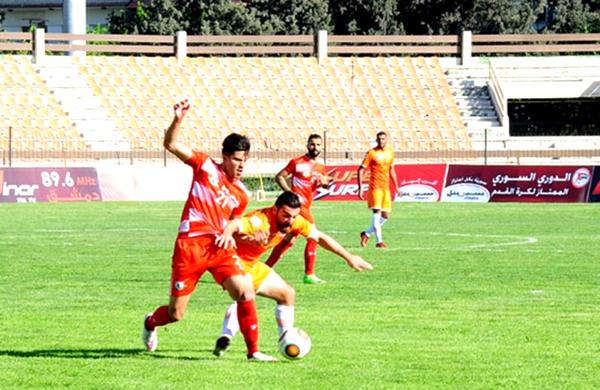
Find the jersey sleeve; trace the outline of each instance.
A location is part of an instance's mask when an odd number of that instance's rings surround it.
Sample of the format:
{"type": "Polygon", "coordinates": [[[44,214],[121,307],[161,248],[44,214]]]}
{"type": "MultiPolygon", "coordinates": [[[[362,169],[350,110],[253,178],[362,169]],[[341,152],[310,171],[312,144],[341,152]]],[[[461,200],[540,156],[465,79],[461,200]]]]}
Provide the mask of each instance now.
{"type": "Polygon", "coordinates": [[[302,216],[298,215],[292,224],[291,232],[301,235],[307,238],[317,239],[319,233],[315,225],[309,222],[302,216]]]}
{"type": "Polygon", "coordinates": [[[252,235],[258,231],[264,230],[268,231],[270,227],[269,225],[267,216],[261,211],[256,211],[258,212],[253,212],[239,219],[239,233],[248,235],[252,235]]]}
{"type": "Polygon", "coordinates": [[[370,150],[369,152],[367,152],[361,164],[362,167],[367,168],[369,165],[372,159],[372,154],[370,150]]]}
{"type": "Polygon", "coordinates": [[[295,166],[296,164],[295,159],[293,159],[288,162],[288,163],[284,168],[283,170],[289,175],[293,174],[295,171],[295,166]]]}
{"type": "Polygon", "coordinates": [[[196,170],[203,165],[202,164],[207,160],[208,157],[209,156],[197,150],[193,150],[192,155],[189,159],[184,162],[185,164],[190,166],[195,170],[196,170]]]}

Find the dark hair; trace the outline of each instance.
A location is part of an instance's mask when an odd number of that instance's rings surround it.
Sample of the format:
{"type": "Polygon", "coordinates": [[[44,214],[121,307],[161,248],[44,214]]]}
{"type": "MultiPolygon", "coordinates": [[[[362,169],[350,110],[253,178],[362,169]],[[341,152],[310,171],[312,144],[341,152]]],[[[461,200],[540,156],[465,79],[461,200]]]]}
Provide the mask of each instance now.
{"type": "Polygon", "coordinates": [[[315,133],[311,134],[308,138],[307,143],[310,143],[311,140],[316,139],[322,139],[321,135],[315,133]]]}
{"type": "Polygon", "coordinates": [[[223,140],[222,147],[222,153],[230,155],[238,151],[250,152],[250,140],[246,136],[235,133],[231,133],[223,140]]]}
{"type": "Polygon", "coordinates": [[[379,137],[381,135],[385,135],[387,138],[388,134],[384,131],[379,131],[376,135],[376,137],[379,137]]]}
{"type": "Polygon", "coordinates": [[[282,208],[280,207],[287,206],[295,209],[301,207],[300,197],[295,193],[290,191],[286,191],[281,193],[276,200],[275,205],[278,208],[282,208]]]}

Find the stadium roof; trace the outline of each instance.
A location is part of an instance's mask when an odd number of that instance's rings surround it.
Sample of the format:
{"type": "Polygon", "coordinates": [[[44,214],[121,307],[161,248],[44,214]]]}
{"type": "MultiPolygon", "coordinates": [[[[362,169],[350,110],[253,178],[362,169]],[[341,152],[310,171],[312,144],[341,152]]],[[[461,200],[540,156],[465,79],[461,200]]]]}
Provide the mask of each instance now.
{"type": "MultiPolygon", "coordinates": [[[[11,8],[15,9],[20,8],[62,8],[63,4],[63,0],[0,0],[0,8],[11,8]]],[[[137,0],[87,0],[87,6],[102,7],[102,6],[125,7],[132,5],[131,3],[137,3],[137,0]]]]}

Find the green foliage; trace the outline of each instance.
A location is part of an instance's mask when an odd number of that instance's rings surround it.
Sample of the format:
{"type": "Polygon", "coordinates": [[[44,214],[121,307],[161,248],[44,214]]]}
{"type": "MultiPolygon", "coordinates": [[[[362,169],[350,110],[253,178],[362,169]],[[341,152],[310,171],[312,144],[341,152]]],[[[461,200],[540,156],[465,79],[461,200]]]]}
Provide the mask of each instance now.
{"type": "Polygon", "coordinates": [[[391,0],[342,0],[335,2],[330,2],[330,10],[334,24],[334,33],[340,35],[388,35],[401,34],[405,31],[399,18],[400,14],[398,2],[391,0]]]}
{"type": "Polygon", "coordinates": [[[548,9],[552,17],[546,27],[546,32],[563,33],[579,33],[600,32],[598,24],[600,17],[597,9],[594,13],[590,8],[593,2],[581,0],[549,0],[548,9]]]}
{"type": "Polygon", "coordinates": [[[173,35],[180,30],[185,30],[187,26],[183,21],[182,14],[176,0],[157,0],[147,3],[138,2],[138,7],[134,9],[119,10],[113,11],[109,14],[109,32],[116,34],[144,34],[173,35]]]}
{"type": "Polygon", "coordinates": [[[257,0],[250,3],[251,8],[256,11],[256,16],[263,26],[263,30],[268,31],[272,34],[287,35],[308,35],[315,34],[320,30],[332,31],[331,17],[328,12],[328,6],[327,1],[319,0],[292,0],[283,2],[278,0],[257,0]]]}
{"type": "Polygon", "coordinates": [[[88,34],[107,34],[109,33],[108,26],[103,25],[99,24],[97,24],[92,27],[93,28],[88,28],[87,33],[88,34]]]}
{"type": "Polygon", "coordinates": [[[281,190],[274,178],[274,176],[267,176],[265,177],[248,177],[244,178],[244,183],[248,190],[253,191],[259,190],[263,190],[269,192],[280,192],[281,190]]]}
{"type": "MultiPolygon", "coordinates": [[[[35,204],[0,204],[0,301],[4,310],[0,319],[0,387],[4,389],[31,388],[139,389],[143,388],[272,389],[498,389],[590,389],[600,387],[600,365],[597,330],[599,319],[600,236],[597,229],[600,211],[596,204],[395,204],[392,216],[382,229],[390,249],[360,248],[357,234],[370,223],[370,213],[363,202],[315,202],[313,210],[319,228],[374,265],[373,272],[355,273],[341,259],[319,248],[315,272],[329,283],[317,286],[302,285],[304,239],[297,242],[275,268],[296,290],[296,324],[311,335],[314,349],[303,361],[254,364],[246,362],[242,337],[237,335],[228,354],[219,360],[210,354],[230,298],[205,274],[192,297],[184,320],[159,329],[159,349],[154,353],[143,353],[140,336],[143,315],[168,301],[170,258],[182,206],[181,202],[122,202],[35,204]]],[[[259,297],[260,342],[263,352],[276,354],[276,334],[272,301],[259,297]]],[[[252,209],[270,203],[251,203],[252,209]]]]}
{"type": "Polygon", "coordinates": [[[506,34],[529,33],[534,32],[533,26],[538,14],[542,11],[541,6],[534,6],[533,3],[539,3],[538,1],[506,0],[478,0],[472,9],[466,11],[464,29],[473,31],[473,33],[488,34],[506,34]]]}
{"type": "Polygon", "coordinates": [[[473,2],[458,2],[443,0],[436,0],[432,1],[426,0],[412,0],[414,1],[402,2],[401,11],[401,20],[407,34],[421,35],[438,34],[455,34],[462,31],[462,22],[467,11],[473,4],[473,2]]]}
{"type": "Polygon", "coordinates": [[[257,0],[245,2],[226,0],[203,1],[199,0],[154,0],[150,2],[138,2],[138,8],[111,12],[109,32],[123,34],[153,34],[172,35],[179,30],[185,30],[191,35],[210,34],[214,35],[273,34],[312,34],[319,30],[326,30],[335,34],[369,35],[382,34],[460,34],[464,29],[483,34],[498,34],[548,32],[600,32],[600,0],[474,0],[466,2],[456,2],[448,0],[412,0],[399,2],[392,0],[292,0],[283,2],[274,0],[257,0]]]}
{"type": "Polygon", "coordinates": [[[256,17],[255,10],[247,7],[241,2],[232,2],[229,0],[215,0],[210,2],[198,1],[191,1],[188,6],[187,14],[190,21],[189,31],[191,35],[259,35],[265,33],[260,22],[256,17]]]}

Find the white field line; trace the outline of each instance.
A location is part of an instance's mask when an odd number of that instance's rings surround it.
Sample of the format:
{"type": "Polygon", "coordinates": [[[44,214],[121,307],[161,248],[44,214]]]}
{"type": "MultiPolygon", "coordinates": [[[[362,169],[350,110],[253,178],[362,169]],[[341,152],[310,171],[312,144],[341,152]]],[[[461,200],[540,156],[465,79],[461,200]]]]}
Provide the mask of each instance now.
{"type": "MultiPolygon", "coordinates": [[[[536,237],[511,235],[485,234],[457,233],[447,232],[402,232],[399,234],[415,236],[420,235],[455,237],[478,238],[484,239],[488,238],[507,239],[511,241],[496,243],[484,243],[453,247],[445,246],[444,249],[449,250],[463,250],[484,249],[493,250],[496,248],[510,246],[535,244],[539,241],[536,237]]],[[[437,249],[440,247],[427,246],[422,247],[398,247],[388,248],[387,251],[412,250],[416,251],[437,249]]],[[[349,233],[346,231],[329,231],[329,233],[338,234],[349,233]]]]}
{"type": "Polygon", "coordinates": [[[90,233],[113,232],[157,232],[157,229],[143,228],[130,228],[124,229],[120,228],[104,229],[94,229],[85,228],[81,229],[35,229],[31,231],[34,233],[90,233]]]}

